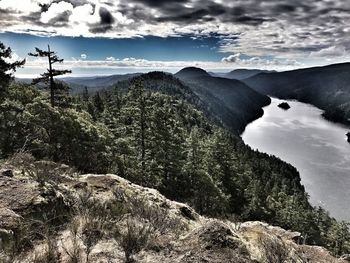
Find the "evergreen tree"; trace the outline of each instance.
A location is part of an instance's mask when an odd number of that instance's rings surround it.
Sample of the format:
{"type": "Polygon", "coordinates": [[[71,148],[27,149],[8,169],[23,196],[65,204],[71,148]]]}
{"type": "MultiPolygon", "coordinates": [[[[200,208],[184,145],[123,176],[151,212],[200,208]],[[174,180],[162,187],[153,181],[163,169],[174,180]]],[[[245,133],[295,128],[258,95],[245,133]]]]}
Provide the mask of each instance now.
{"type": "Polygon", "coordinates": [[[72,72],[69,70],[58,70],[53,68],[53,64],[58,63],[62,63],[64,59],[61,59],[57,56],[55,52],[50,50],[50,46],[48,44],[48,49],[47,51],[36,48],[36,53],[31,53],[27,54],[30,56],[37,57],[47,57],[48,59],[49,68],[46,73],[41,74],[41,77],[34,79],[33,82],[34,84],[42,82],[47,83],[49,83],[50,95],[50,102],[52,107],[55,107],[55,96],[57,92],[57,88],[55,84],[54,77],[55,77],[66,74],[72,72]]]}
{"type": "Polygon", "coordinates": [[[89,94],[88,89],[85,85],[84,90],[82,94],[82,98],[85,103],[87,103],[89,100],[89,96],[90,98],[89,94]]]}
{"type": "Polygon", "coordinates": [[[9,84],[13,78],[13,73],[17,68],[22,66],[25,64],[25,60],[10,62],[9,61],[12,57],[12,51],[10,47],[6,47],[1,41],[0,44],[0,101],[1,103],[3,99],[7,92],[9,84]]]}
{"type": "Polygon", "coordinates": [[[96,92],[94,96],[93,97],[93,103],[96,110],[98,114],[99,117],[100,115],[104,110],[104,102],[99,92],[96,92]]]}

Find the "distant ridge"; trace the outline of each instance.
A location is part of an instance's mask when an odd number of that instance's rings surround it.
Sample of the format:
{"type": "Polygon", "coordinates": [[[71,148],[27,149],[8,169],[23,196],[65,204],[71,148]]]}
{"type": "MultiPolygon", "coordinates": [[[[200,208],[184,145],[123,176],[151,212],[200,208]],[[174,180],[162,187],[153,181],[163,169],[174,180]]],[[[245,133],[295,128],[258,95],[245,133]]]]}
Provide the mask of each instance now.
{"type": "Polygon", "coordinates": [[[183,69],[182,69],[174,75],[176,76],[176,77],[184,79],[193,78],[199,77],[210,76],[210,74],[204,70],[200,68],[194,67],[187,67],[183,69]]]}
{"type": "Polygon", "coordinates": [[[221,77],[225,78],[232,79],[242,80],[256,75],[262,73],[271,73],[276,71],[263,70],[257,69],[236,69],[226,73],[220,73],[210,72],[211,76],[217,77],[221,77]]]}
{"type": "Polygon", "coordinates": [[[256,75],[262,73],[271,73],[276,71],[263,70],[257,69],[237,69],[225,74],[225,77],[232,79],[242,80],[256,75]]]}

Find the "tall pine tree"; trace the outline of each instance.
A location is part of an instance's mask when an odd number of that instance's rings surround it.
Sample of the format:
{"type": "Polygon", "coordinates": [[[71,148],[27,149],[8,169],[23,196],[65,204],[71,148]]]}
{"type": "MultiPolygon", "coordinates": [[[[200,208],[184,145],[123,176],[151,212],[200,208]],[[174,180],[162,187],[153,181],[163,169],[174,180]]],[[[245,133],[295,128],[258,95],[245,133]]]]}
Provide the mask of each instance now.
{"type": "Polygon", "coordinates": [[[37,57],[47,57],[48,59],[49,68],[48,68],[47,72],[41,74],[41,77],[34,79],[33,82],[35,84],[42,82],[47,83],[49,83],[50,94],[50,98],[51,106],[55,108],[55,100],[56,90],[57,88],[55,84],[54,77],[55,77],[66,74],[72,72],[69,70],[58,70],[53,68],[53,64],[58,63],[62,63],[64,59],[61,59],[57,56],[55,52],[50,50],[50,46],[48,44],[48,49],[47,51],[39,49],[40,48],[35,48],[36,52],[35,53],[31,53],[27,54],[30,56],[37,57]]]}

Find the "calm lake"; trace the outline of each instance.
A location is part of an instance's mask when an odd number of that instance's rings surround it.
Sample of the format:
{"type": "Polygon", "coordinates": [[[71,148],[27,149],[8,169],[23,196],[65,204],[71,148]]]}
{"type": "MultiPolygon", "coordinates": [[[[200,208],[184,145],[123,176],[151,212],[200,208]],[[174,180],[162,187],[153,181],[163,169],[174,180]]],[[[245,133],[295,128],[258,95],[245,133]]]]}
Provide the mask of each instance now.
{"type": "Polygon", "coordinates": [[[313,205],[319,205],[330,211],[330,214],[338,219],[350,221],[350,145],[346,140],[346,135],[350,128],[327,121],[321,116],[322,110],[308,104],[302,103],[296,101],[282,100],[272,98],[272,103],[268,106],[264,108],[264,116],[248,125],[242,136],[243,140],[254,149],[258,149],[259,151],[274,155],[296,167],[300,173],[302,182],[310,196],[310,200],[313,205]],[[283,101],[287,101],[291,107],[289,110],[284,110],[276,106],[283,101]]]}

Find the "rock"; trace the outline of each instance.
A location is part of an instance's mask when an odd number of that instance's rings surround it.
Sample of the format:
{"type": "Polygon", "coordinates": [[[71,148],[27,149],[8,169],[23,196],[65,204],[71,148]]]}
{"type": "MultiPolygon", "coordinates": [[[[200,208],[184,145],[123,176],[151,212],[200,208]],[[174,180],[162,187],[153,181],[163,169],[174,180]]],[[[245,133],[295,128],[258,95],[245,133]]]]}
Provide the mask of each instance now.
{"type": "Polygon", "coordinates": [[[350,144],[350,133],[349,131],[346,135],[347,136],[347,140],[350,144]]]}
{"type": "Polygon", "coordinates": [[[194,211],[188,207],[187,206],[183,206],[179,208],[180,211],[183,216],[191,220],[197,220],[198,218],[198,217],[194,211]]]}
{"type": "Polygon", "coordinates": [[[20,226],[22,217],[16,213],[12,210],[7,208],[0,208],[0,228],[9,229],[16,229],[20,226]]]}
{"type": "Polygon", "coordinates": [[[290,109],[290,105],[286,102],[283,102],[279,104],[278,107],[283,109],[286,110],[290,109]]]}
{"type": "Polygon", "coordinates": [[[168,262],[195,263],[199,262],[222,263],[253,263],[254,261],[250,259],[250,254],[239,236],[233,231],[229,225],[217,220],[210,220],[204,223],[199,227],[192,230],[189,235],[185,238],[181,244],[181,251],[182,256],[178,255],[181,260],[167,261],[168,262]]]}
{"type": "MultiPolygon", "coordinates": [[[[61,256],[60,262],[67,263],[71,261],[65,250],[72,247],[72,233],[66,220],[69,211],[64,210],[69,203],[74,204],[83,189],[91,189],[91,194],[101,205],[106,201],[117,200],[119,191],[125,206],[132,206],[132,197],[136,196],[153,208],[166,213],[165,217],[175,219],[168,222],[169,231],[160,232],[156,239],[152,240],[148,248],[134,255],[136,262],[152,263],[156,262],[169,263],[196,263],[200,262],[215,263],[246,263],[267,262],[326,263],[330,262],[339,263],[345,263],[348,256],[344,255],[343,259],[335,259],[325,248],[295,244],[294,240],[300,237],[300,233],[286,230],[260,222],[249,222],[241,223],[239,227],[230,221],[214,220],[199,215],[192,208],[185,204],[169,200],[161,194],[157,190],[140,186],[113,174],[101,175],[90,174],[63,180],[58,180],[54,186],[48,183],[44,187],[40,187],[33,179],[21,175],[13,168],[13,177],[0,176],[0,247],[11,247],[16,237],[16,232],[25,221],[32,218],[40,219],[47,212],[54,211],[54,215],[64,216],[62,222],[55,222],[59,227],[55,238],[59,245],[57,249],[61,256]],[[284,257],[281,261],[270,260],[275,252],[284,257]]],[[[108,262],[115,263],[124,261],[124,252],[119,242],[107,235],[105,239],[95,245],[91,252],[91,262],[108,262]]],[[[36,253],[41,252],[46,244],[42,241],[36,240],[31,250],[21,255],[24,260],[15,262],[31,262],[36,253]]],[[[153,212],[156,210],[143,211],[141,206],[140,216],[147,216],[139,222],[148,222],[155,215],[153,224],[163,224],[165,219],[153,212]]],[[[126,218],[122,217],[118,223],[123,232],[126,228],[126,218]]],[[[84,244],[77,245],[84,251],[84,244]]]]}
{"type": "Polygon", "coordinates": [[[9,177],[13,177],[13,173],[11,169],[1,169],[0,171],[0,175],[2,176],[9,177]]]}
{"type": "Polygon", "coordinates": [[[239,237],[233,233],[233,232],[230,228],[230,227],[223,223],[218,221],[214,221],[209,223],[202,228],[198,234],[199,238],[205,243],[207,244],[207,248],[217,247],[222,248],[229,248],[234,249],[238,247],[241,242],[239,241],[239,237]]]}

